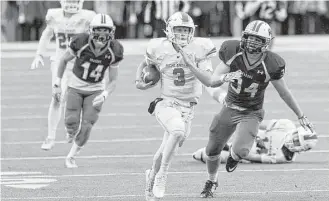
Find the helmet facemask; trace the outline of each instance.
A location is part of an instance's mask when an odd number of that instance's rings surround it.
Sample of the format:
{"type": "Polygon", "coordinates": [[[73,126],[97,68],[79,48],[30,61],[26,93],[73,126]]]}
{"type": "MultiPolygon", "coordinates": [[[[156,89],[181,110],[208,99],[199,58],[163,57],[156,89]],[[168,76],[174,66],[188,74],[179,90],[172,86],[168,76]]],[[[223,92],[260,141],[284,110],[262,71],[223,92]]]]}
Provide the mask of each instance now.
{"type": "Polygon", "coordinates": [[[114,34],[115,30],[114,26],[113,28],[103,27],[95,27],[91,28],[91,36],[93,41],[97,44],[102,46],[109,42],[109,41],[114,39],[114,34]]]}
{"type": "Polygon", "coordinates": [[[83,5],[83,0],[62,0],[60,1],[61,5],[61,6],[64,12],[69,13],[77,13],[82,9],[83,5]]]}
{"type": "Polygon", "coordinates": [[[171,30],[167,32],[168,39],[172,42],[181,46],[185,46],[190,43],[194,35],[194,28],[186,26],[176,26],[169,29],[171,30]]]}
{"type": "Polygon", "coordinates": [[[290,152],[300,152],[307,151],[315,147],[315,146],[317,142],[317,136],[314,132],[314,135],[311,131],[307,130],[306,130],[302,127],[300,127],[296,130],[295,130],[287,135],[285,141],[284,146],[288,148],[290,152]]]}
{"type": "Polygon", "coordinates": [[[247,33],[244,32],[242,36],[241,43],[241,48],[251,54],[258,54],[264,52],[265,52],[268,50],[270,43],[271,40],[264,37],[259,36],[247,33]]]}

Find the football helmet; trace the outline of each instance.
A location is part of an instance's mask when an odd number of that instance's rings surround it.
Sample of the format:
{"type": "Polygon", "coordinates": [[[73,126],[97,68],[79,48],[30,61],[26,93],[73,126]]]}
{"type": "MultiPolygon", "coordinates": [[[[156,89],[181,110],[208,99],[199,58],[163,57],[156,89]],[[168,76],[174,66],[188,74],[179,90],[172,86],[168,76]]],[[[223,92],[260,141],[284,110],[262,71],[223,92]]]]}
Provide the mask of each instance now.
{"type": "Polygon", "coordinates": [[[169,41],[170,41],[179,45],[184,46],[185,46],[190,43],[194,35],[195,27],[193,20],[187,13],[181,12],[176,12],[167,20],[165,33],[169,41]],[[188,27],[190,31],[186,34],[180,33],[175,32],[175,27],[188,27]]]}
{"type": "Polygon", "coordinates": [[[248,52],[248,53],[255,54],[266,52],[269,48],[272,39],[273,39],[271,27],[265,22],[260,20],[256,20],[249,23],[245,29],[242,33],[242,36],[240,44],[241,48],[248,52]],[[250,36],[254,36],[256,38],[252,39],[251,40],[250,36]]]}
{"type": "Polygon", "coordinates": [[[109,41],[114,39],[115,27],[112,19],[109,15],[103,14],[97,14],[92,20],[90,23],[90,33],[91,37],[96,43],[103,44],[107,43],[109,41]],[[103,28],[104,30],[105,28],[106,32],[102,31],[103,28]]]}
{"type": "Polygon", "coordinates": [[[303,127],[299,127],[295,130],[286,135],[284,146],[288,148],[291,152],[298,152],[307,151],[315,147],[316,144],[318,140],[316,133],[312,133],[311,130],[307,129],[304,129],[303,127]]]}
{"type": "Polygon", "coordinates": [[[60,0],[60,3],[62,8],[64,12],[71,13],[77,13],[82,9],[84,0],[60,0]]]}

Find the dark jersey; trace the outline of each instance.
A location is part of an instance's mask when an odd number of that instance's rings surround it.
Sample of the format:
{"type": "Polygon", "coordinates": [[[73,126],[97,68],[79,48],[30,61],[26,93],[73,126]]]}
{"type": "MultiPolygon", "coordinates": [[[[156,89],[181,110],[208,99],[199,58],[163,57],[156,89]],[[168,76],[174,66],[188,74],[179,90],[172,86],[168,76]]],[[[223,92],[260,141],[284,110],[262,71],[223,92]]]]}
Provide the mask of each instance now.
{"type": "Polygon", "coordinates": [[[236,82],[229,84],[228,93],[226,97],[226,101],[228,105],[233,105],[252,110],[257,110],[262,108],[264,99],[265,90],[268,85],[269,81],[273,80],[277,80],[283,77],[285,70],[285,61],[278,55],[270,51],[264,53],[262,57],[259,61],[252,65],[251,65],[246,57],[246,53],[240,49],[240,41],[236,40],[228,40],[223,43],[219,51],[219,58],[230,68],[230,72],[234,72],[240,70],[244,73],[236,82]]]}
{"type": "Polygon", "coordinates": [[[101,83],[104,77],[105,72],[107,68],[115,66],[123,59],[123,46],[116,40],[110,41],[109,45],[103,48],[99,54],[100,55],[95,55],[94,50],[94,45],[89,39],[89,34],[80,34],[73,37],[71,41],[69,46],[72,52],[76,57],[73,69],[73,74],[81,81],[86,82],[92,84],[101,83]]]}

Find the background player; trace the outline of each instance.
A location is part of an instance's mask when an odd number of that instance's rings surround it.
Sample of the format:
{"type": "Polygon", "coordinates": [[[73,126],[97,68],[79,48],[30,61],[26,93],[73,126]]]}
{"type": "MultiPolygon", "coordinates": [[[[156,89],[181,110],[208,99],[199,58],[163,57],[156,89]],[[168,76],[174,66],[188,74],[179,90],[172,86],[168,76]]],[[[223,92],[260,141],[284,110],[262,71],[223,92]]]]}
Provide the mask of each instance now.
{"type": "MultiPolygon", "coordinates": [[[[154,114],[157,120],[165,131],[162,143],[155,155],[153,161],[152,169],[146,171],[146,189],[145,193],[147,201],[155,197],[159,198],[164,196],[166,182],[168,169],[176,150],[190,134],[191,125],[191,121],[194,115],[194,108],[201,96],[203,87],[186,65],[178,51],[178,44],[184,47],[191,57],[198,65],[199,68],[210,74],[212,70],[211,57],[216,53],[216,49],[213,44],[209,39],[193,37],[195,28],[193,20],[188,14],[181,12],[177,12],[170,17],[167,23],[166,32],[167,38],[162,38],[152,39],[147,47],[146,58],[140,65],[136,73],[136,87],[143,90],[152,87],[152,83],[145,84],[141,78],[144,67],[151,64],[156,65],[161,74],[161,97],[152,102],[149,109],[150,113],[154,114]]],[[[218,100],[217,94],[221,94],[222,89],[212,89],[210,93],[218,100]]]]}
{"type": "Polygon", "coordinates": [[[272,37],[270,26],[265,22],[257,20],[248,24],[242,36],[241,41],[235,40],[228,40],[223,42],[219,51],[219,57],[223,62],[218,65],[213,75],[206,74],[197,67],[194,62],[189,59],[184,49],[179,50],[187,65],[200,81],[207,86],[219,86],[225,82],[229,82],[228,92],[222,109],[214,118],[210,127],[210,132],[206,152],[208,157],[207,162],[208,175],[209,177],[201,194],[201,197],[212,197],[214,191],[218,185],[217,179],[220,160],[220,154],[232,134],[236,129],[236,135],[232,143],[229,156],[226,165],[227,172],[233,172],[236,168],[240,160],[248,156],[250,150],[257,135],[260,122],[263,120],[264,112],[263,108],[264,94],[270,81],[283,100],[294,112],[304,128],[308,127],[313,132],[312,124],[308,120],[300,108],[292,94],[288,88],[283,77],[285,72],[285,61],[278,55],[268,50],[272,37]]]}
{"type": "Polygon", "coordinates": [[[54,89],[54,94],[57,99],[61,92],[61,80],[67,64],[70,60],[76,58],[73,69],[73,74],[68,81],[67,99],[65,111],[65,126],[70,138],[76,138],[65,161],[66,168],[77,168],[74,157],[88,140],[92,128],[98,119],[99,113],[107,96],[113,92],[115,87],[118,74],[118,69],[119,63],[123,58],[123,47],[114,37],[115,28],[112,19],[107,15],[101,14],[97,14],[90,23],[90,34],[80,34],[74,37],[71,42],[68,49],[59,61],[58,76],[55,82],[54,89]],[[102,82],[105,72],[109,67],[107,83],[102,82]]]}
{"type": "MultiPolygon", "coordinates": [[[[74,35],[80,33],[84,33],[88,31],[90,22],[95,15],[95,11],[86,10],[82,9],[83,4],[83,0],[77,1],[61,0],[61,8],[49,9],[46,16],[46,21],[47,25],[41,36],[36,54],[36,56],[31,65],[31,69],[37,69],[40,65],[44,66],[44,61],[43,59],[49,42],[53,36],[55,36],[56,42],[56,54],[50,58],[51,64],[52,82],[52,86],[54,85],[57,74],[58,64],[60,58],[67,49],[70,38],[74,35]]],[[[62,85],[62,91],[63,95],[61,101],[56,101],[53,97],[51,101],[48,113],[48,135],[41,147],[44,150],[50,150],[54,146],[56,135],[56,130],[61,118],[62,108],[61,106],[65,98],[65,94],[67,86],[67,77],[71,76],[71,73],[73,62],[69,62],[68,67],[69,71],[65,71],[62,85]]]]}
{"type": "MultiPolygon", "coordinates": [[[[296,157],[296,153],[300,153],[308,151],[314,148],[317,142],[317,135],[309,130],[306,130],[302,127],[296,127],[294,123],[290,120],[286,119],[275,119],[262,121],[259,128],[258,135],[256,138],[248,156],[241,161],[249,163],[251,162],[260,163],[289,163],[295,161],[296,157]]],[[[198,161],[206,163],[207,156],[204,148],[202,148],[193,153],[193,158],[198,161]]],[[[230,144],[228,144],[223,150],[220,155],[222,164],[226,162],[229,154],[229,149],[230,144]]]]}

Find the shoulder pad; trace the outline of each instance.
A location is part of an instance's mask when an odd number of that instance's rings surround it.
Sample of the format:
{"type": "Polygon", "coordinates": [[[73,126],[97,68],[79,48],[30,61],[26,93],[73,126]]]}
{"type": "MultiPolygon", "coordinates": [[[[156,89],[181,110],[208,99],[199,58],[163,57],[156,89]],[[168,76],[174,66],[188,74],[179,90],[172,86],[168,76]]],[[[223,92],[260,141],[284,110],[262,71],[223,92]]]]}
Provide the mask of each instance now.
{"type": "Polygon", "coordinates": [[[194,38],[197,40],[195,41],[201,48],[201,54],[203,55],[199,55],[204,59],[212,57],[216,54],[217,50],[213,43],[210,39],[206,38],[201,38],[202,37],[198,38],[194,38]]]}
{"type": "Polygon", "coordinates": [[[45,19],[46,20],[46,24],[51,26],[54,22],[56,18],[57,19],[61,13],[62,12],[63,12],[61,8],[55,8],[51,9],[48,9],[47,12],[45,19]]]}
{"type": "Polygon", "coordinates": [[[81,49],[82,47],[88,43],[89,35],[86,33],[80,33],[82,34],[78,34],[72,37],[70,42],[69,46],[73,51],[75,53],[81,49]]]}
{"type": "Polygon", "coordinates": [[[218,53],[219,58],[225,63],[229,60],[235,55],[239,52],[240,48],[240,41],[236,40],[228,40],[223,42],[220,49],[218,53]]]}
{"type": "Polygon", "coordinates": [[[120,62],[123,58],[124,49],[122,45],[119,41],[115,40],[112,40],[110,44],[110,47],[113,52],[114,56],[115,57],[113,63],[111,64],[114,64],[120,62]]]}
{"type": "Polygon", "coordinates": [[[269,52],[268,50],[267,55],[264,60],[266,66],[271,79],[272,80],[276,80],[280,79],[284,76],[285,72],[285,62],[283,58],[277,54],[270,51],[269,52]]]}
{"type": "Polygon", "coordinates": [[[148,44],[147,46],[146,53],[145,58],[146,56],[146,61],[148,62],[152,62],[156,63],[156,51],[159,46],[167,39],[165,38],[154,38],[156,39],[151,39],[148,44]]]}
{"type": "Polygon", "coordinates": [[[94,17],[96,14],[94,11],[90,10],[83,9],[79,12],[81,12],[81,14],[86,20],[91,21],[94,17]]]}

